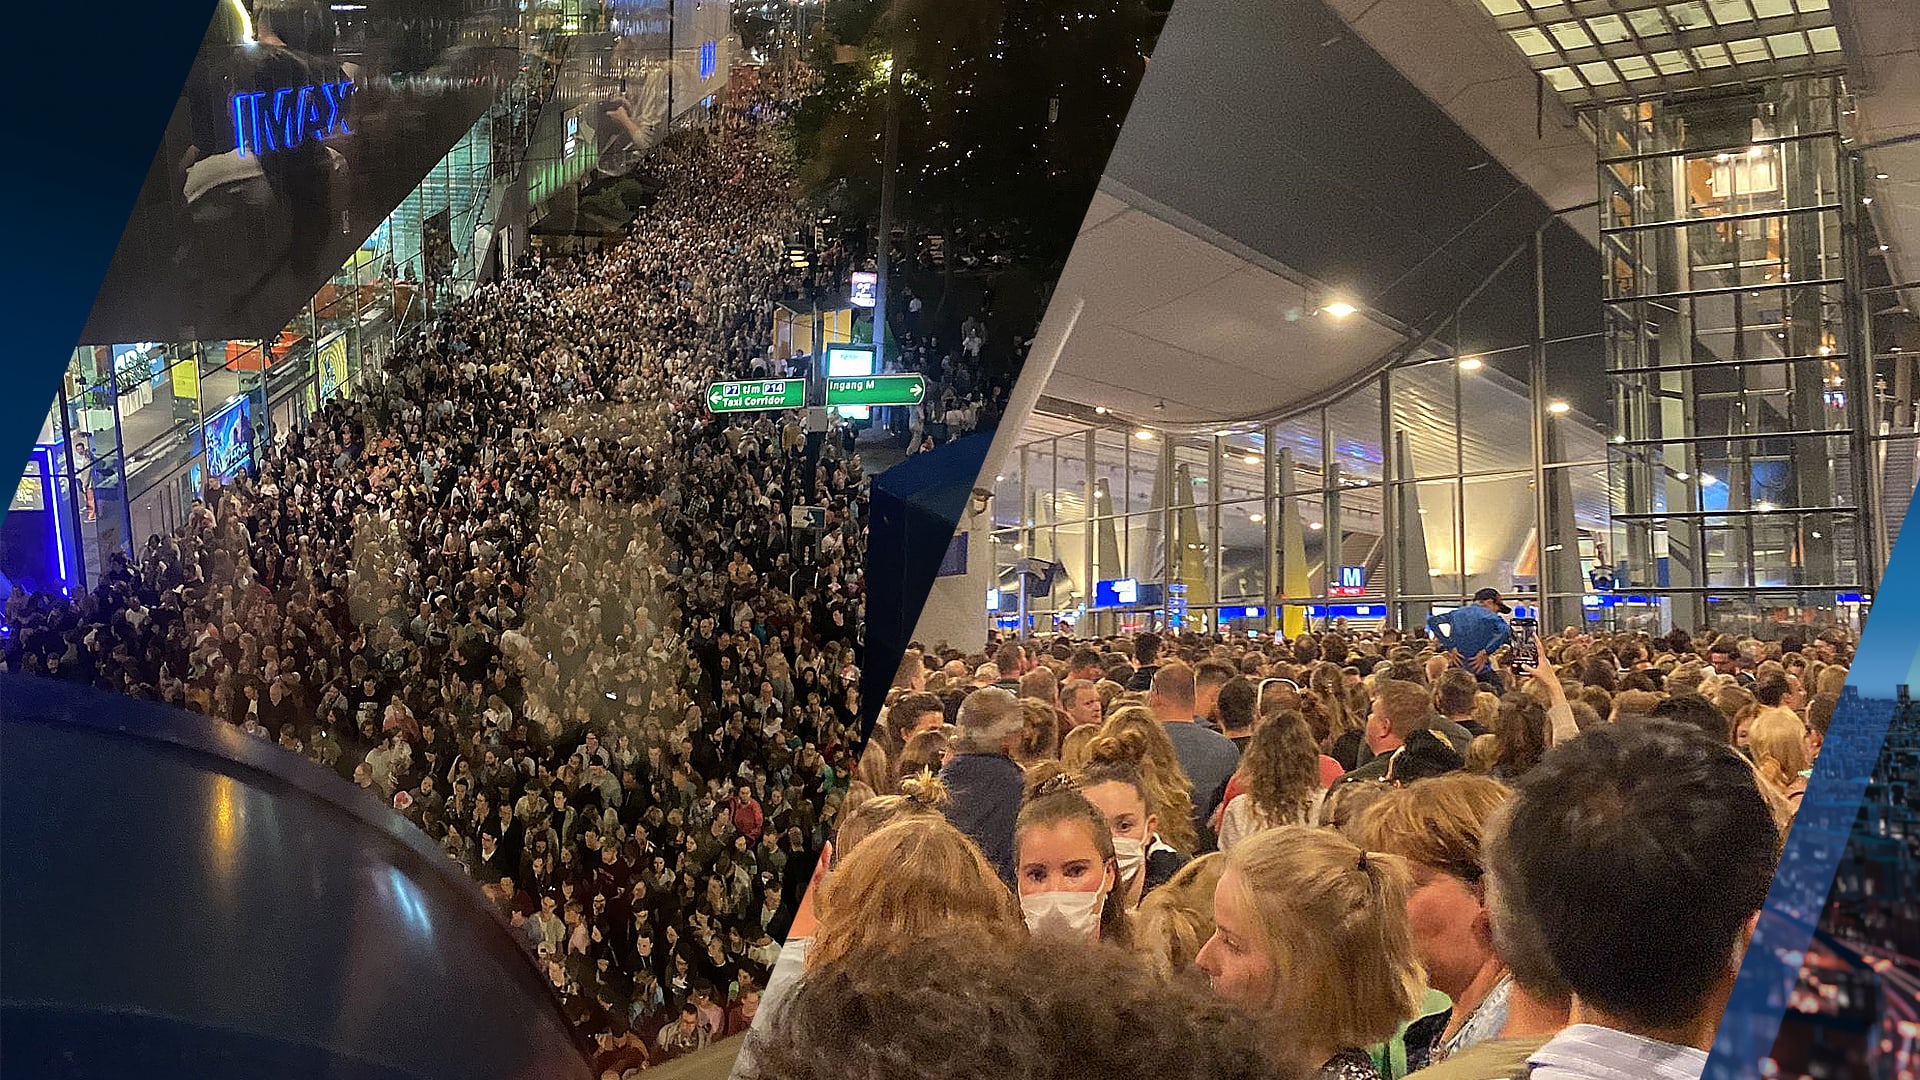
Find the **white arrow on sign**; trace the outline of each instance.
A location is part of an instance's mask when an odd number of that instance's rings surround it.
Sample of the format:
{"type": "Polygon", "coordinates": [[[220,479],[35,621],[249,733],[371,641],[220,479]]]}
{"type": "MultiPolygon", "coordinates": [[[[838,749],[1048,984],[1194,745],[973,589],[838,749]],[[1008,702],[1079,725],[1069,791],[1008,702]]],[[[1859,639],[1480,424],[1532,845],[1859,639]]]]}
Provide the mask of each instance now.
{"type": "Polygon", "coordinates": [[[718,408],[722,400],[720,388],[717,385],[710,388],[708,399],[711,408],[718,408]]]}
{"type": "Polygon", "coordinates": [[[924,383],[917,380],[909,384],[910,395],[917,403],[924,393],[924,383]]]}

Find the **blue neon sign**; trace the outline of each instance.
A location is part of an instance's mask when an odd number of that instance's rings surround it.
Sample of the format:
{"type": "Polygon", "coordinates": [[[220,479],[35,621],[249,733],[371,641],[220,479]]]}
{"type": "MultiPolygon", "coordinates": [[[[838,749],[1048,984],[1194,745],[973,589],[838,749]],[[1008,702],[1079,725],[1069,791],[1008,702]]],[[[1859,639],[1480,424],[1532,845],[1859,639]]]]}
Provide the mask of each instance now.
{"type": "Polygon", "coordinates": [[[704,82],[714,77],[717,70],[717,42],[710,40],[700,46],[699,53],[699,80],[704,82]]]}
{"type": "Polygon", "coordinates": [[[230,108],[236,150],[241,157],[293,149],[310,140],[324,141],[351,134],[345,115],[348,103],[356,88],[350,78],[302,87],[236,93],[231,99],[230,108]]]}

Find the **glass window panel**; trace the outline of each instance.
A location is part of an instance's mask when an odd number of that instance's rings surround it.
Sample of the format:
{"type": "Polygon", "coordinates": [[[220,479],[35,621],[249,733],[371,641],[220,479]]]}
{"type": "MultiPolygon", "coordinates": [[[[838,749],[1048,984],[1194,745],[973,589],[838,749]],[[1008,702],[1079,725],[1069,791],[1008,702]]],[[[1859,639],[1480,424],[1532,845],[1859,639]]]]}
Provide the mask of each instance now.
{"type": "Polygon", "coordinates": [[[1464,519],[1465,532],[1464,565],[1466,580],[1459,593],[1464,597],[1481,588],[1490,587],[1509,593],[1519,588],[1520,571],[1530,569],[1532,539],[1535,522],[1534,480],[1530,472],[1465,479],[1462,485],[1464,504],[1469,510],[1464,519]]]}
{"type": "Polygon", "coordinates": [[[1597,18],[1592,18],[1585,20],[1586,29],[1594,40],[1602,44],[1609,44],[1628,40],[1630,36],[1624,21],[1618,15],[1608,15],[1597,18]]]}
{"type": "Polygon", "coordinates": [[[1648,59],[1637,56],[1628,56],[1617,59],[1615,63],[1621,75],[1628,80],[1648,78],[1655,76],[1656,72],[1653,65],[1648,59]]]}
{"type": "Polygon", "coordinates": [[[1324,573],[1327,506],[1325,496],[1320,493],[1310,493],[1279,500],[1281,518],[1274,530],[1279,577],[1270,592],[1290,599],[1323,596],[1325,589],[1324,573]]]}
{"type": "Polygon", "coordinates": [[[1593,46],[1593,40],[1584,28],[1577,22],[1568,21],[1547,26],[1547,31],[1563,49],[1574,49],[1593,46]]]}
{"type": "Polygon", "coordinates": [[[1677,50],[1669,50],[1655,53],[1652,58],[1660,73],[1666,75],[1683,74],[1692,70],[1684,53],[1677,50]]]}
{"type": "Polygon", "coordinates": [[[1409,520],[1403,523],[1419,540],[1418,547],[1405,553],[1410,562],[1424,553],[1426,566],[1406,565],[1407,594],[1454,598],[1462,595],[1457,531],[1459,523],[1460,495],[1458,481],[1447,480],[1401,485],[1402,489],[1411,488],[1411,502],[1403,504],[1413,510],[1409,520]]]}
{"type": "Polygon", "coordinates": [[[1384,534],[1382,510],[1386,488],[1376,486],[1344,492],[1340,504],[1341,543],[1336,554],[1334,577],[1330,584],[1338,585],[1341,581],[1339,567],[1353,566],[1362,568],[1361,578],[1367,599],[1385,599],[1385,570],[1388,548],[1384,534]]]}
{"type": "Polygon", "coordinates": [[[1841,51],[1841,45],[1837,30],[1833,27],[1821,27],[1807,31],[1810,42],[1815,52],[1820,53],[1832,53],[1841,51]]]}
{"type": "Polygon", "coordinates": [[[1733,61],[1723,46],[1717,43],[1691,48],[1690,53],[1696,65],[1703,68],[1717,68],[1731,66],[1733,61]]]}
{"type": "Polygon", "coordinates": [[[1557,67],[1544,70],[1540,73],[1555,90],[1563,92],[1582,89],[1583,85],[1573,70],[1568,67],[1557,67]]]}
{"type": "Polygon", "coordinates": [[[1752,6],[1755,14],[1764,19],[1793,14],[1793,5],[1792,0],[1752,0],[1752,6]]]}
{"type": "Polygon", "coordinates": [[[1532,406],[1525,381],[1493,368],[1484,367],[1477,371],[1462,373],[1461,392],[1463,419],[1461,427],[1466,471],[1470,473],[1529,467],[1531,462],[1531,443],[1527,418],[1532,406]]]}
{"type": "Polygon", "coordinates": [[[1100,501],[1096,512],[1102,515],[1122,514],[1127,513],[1129,492],[1127,457],[1129,440],[1124,432],[1101,430],[1096,432],[1096,496],[1100,501]]]}
{"type": "Polygon", "coordinates": [[[1526,56],[1541,56],[1554,52],[1552,43],[1542,31],[1536,28],[1529,27],[1510,31],[1509,36],[1526,56]]]}
{"type": "Polygon", "coordinates": [[[1669,5],[1664,9],[1668,18],[1676,27],[1683,30],[1705,27],[1710,25],[1705,5],[1695,0],[1689,2],[1669,5]]]}
{"type": "Polygon", "coordinates": [[[1264,504],[1258,501],[1227,503],[1220,508],[1220,576],[1219,597],[1223,600],[1241,600],[1258,605],[1267,594],[1265,552],[1267,529],[1264,504]]]}
{"type": "Polygon", "coordinates": [[[1519,13],[1524,10],[1523,5],[1517,0],[1481,0],[1483,6],[1489,14],[1497,17],[1519,13]]]}
{"type": "Polygon", "coordinates": [[[1620,82],[1620,78],[1611,66],[1604,62],[1591,62],[1578,65],[1578,70],[1583,79],[1590,85],[1598,86],[1620,82]]]}
{"type": "Polygon", "coordinates": [[[1378,380],[1370,380],[1356,391],[1326,407],[1333,462],[1338,468],[1342,483],[1381,479],[1384,454],[1381,437],[1380,385],[1378,380]]]}
{"type": "Polygon", "coordinates": [[[1456,409],[1456,364],[1448,359],[1395,369],[1390,375],[1390,404],[1396,456],[1394,476],[1410,478],[1456,475],[1459,471],[1459,428],[1456,409]]]}
{"type": "Polygon", "coordinates": [[[1212,498],[1222,502],[1262,498],[1265,492],[1264,482],[1265,460],[1252,436],[1237,436],[1223,439],[1220,474],[1213,480],[1216,488],[1211,494],[1212,498]]]}
{"type": "Polygon", "coordinates": [[[1830,0],[1796,0],[1796,8],[1802,13],[1817,13],[1829,11],[1831,6],[1830,0]]]}
{"type": "Polygon", "coordinates": [[[1787,57],[1808,55],[1811,49],[1805,37],[1798,33],[1770,35],[1766,40],[1768,46],[1776,57],[1787,57]]]}
{"type": "Polygon", "coordinates": [[[1746,0],[1707,0],[1709,9],[1715,21],[1722,27],[1732,27],[1750,23],[1754,13],[1746,0]]]}
{"type": "Polygon", "coordinates": [[[1644,39],[1669,33],[1668,28],[1657,9],[1645,9],[1627,13],[1626,18],[1633,31],[1644,39]]]}
{"type": "Polygon", "coordinates": [[[1764,62],[1770,58],[1764,40],[1759,38],[1749,38],[1730,42],[1727,46],[1736,64],[1764,62]]]}

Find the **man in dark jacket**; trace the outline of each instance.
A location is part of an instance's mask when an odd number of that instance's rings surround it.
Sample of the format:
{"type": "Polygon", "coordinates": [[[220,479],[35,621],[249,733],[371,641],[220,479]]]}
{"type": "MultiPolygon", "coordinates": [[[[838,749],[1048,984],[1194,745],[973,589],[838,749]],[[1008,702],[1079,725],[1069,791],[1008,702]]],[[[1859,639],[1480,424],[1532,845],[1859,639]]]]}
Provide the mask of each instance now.
{"type": "Polygon", "coordinates": [[[987,859],[1010,887],[1014,884],[1014,829],[1024,790],[1024,774],[1008,753],[1021,731],[1023,717],[1018,698],[995,686],[976,690],[961,704],[957,719],[959,734],[954,744],[955,754],[940,774],[953,799],[946,813],[953,824],[977,843],[987,859]]]}

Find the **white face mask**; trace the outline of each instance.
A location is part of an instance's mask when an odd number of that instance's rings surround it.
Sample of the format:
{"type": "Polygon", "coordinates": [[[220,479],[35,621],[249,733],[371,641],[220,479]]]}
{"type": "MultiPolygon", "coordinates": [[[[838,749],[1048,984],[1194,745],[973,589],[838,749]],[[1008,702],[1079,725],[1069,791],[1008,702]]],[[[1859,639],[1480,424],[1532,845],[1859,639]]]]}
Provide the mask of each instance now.
{"type": "Polygon", "coordinates": [[[1116,858],[1118,863],[1119,881],[1125,885],[1131,885],[1144,870],[1146,858],[1146,841],[1139,839],[1115,836],[1113,842],[1116,858]]]}
{"type": "Polygon", "coordinates": [[[1097,936],[1101,911],[1108,891],[1107,884],[1095,892],[1057,891],[1022,895],[1020,899],[1025,922],[1033,933],[1060,933],[1073,937],[1092,938],[1097,936]]]}

